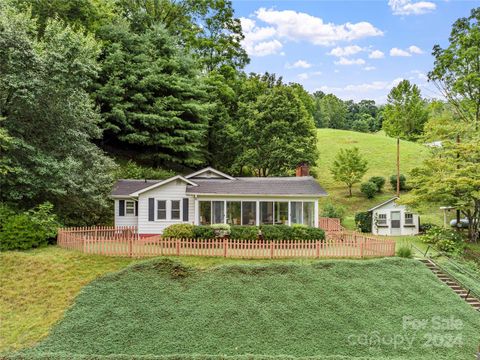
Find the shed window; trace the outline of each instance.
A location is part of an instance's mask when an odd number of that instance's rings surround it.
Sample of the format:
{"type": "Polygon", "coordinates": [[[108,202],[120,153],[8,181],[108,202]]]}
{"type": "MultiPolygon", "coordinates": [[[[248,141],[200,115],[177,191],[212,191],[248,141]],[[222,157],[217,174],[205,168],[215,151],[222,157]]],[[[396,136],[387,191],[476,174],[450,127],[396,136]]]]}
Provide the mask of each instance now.
{"type": "Polygon", "coordinates": [[[126,201],[125,204],[125,213],[128,215],[135,215],[135,201],[126,201]]]}
{"type": "Polygon", "coordinates": [[[174,220],[180,220],[180,200],[172,200],[171,203],[171,219],[174,220]]]}
{"type": "Polygon", "coordinates": [[[413,214],[409,213],[405,213],[405,225],[413,225],[413,214]]]}
{"type": "Polygon", "coordinates": [[[157,203],[157,219],[160,220],[166,220],[166,213],[167,215],[166,206],[166,201],[164,200],[158,200],[157,203]]]}
{"type": "Polygon", "coordinates": [[[387,214],[378,214],[378,218],[377,223],[379,225],[387,225],[387,214]]]}

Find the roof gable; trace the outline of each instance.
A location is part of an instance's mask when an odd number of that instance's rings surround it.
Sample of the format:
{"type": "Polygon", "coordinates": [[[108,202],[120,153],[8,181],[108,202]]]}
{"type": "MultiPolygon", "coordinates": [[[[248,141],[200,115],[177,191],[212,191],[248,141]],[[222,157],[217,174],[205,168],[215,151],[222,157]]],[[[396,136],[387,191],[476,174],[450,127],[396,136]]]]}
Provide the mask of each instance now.
{"type": "Polygon", "coordinates": [[[369,212],[377,209],[381,207],[398,199],[399,197],[396,196],[392,198],[372,208],[368,210],[369,212]]]}
{"type": "Polygon", "coordinates": [[[229,175],[219,171],[211,167],[207,167],[205,168],[185,176],[186,179],[203,178],[201,179],[222,178],[230,180],[235,180],[235,178],[229,175]]]}
{"type": "Polygon", "coordinates": [[[128,195],[131,196],[137,196],[140,194],[151,190],[169,183],[176,180],[180,180],[185,182],[189,185],[193,186],[197,186],[198,185],[194,182],[180,175],[178,175],[167,179],[151,185],[147,187],[132,193],[128,195]]]}

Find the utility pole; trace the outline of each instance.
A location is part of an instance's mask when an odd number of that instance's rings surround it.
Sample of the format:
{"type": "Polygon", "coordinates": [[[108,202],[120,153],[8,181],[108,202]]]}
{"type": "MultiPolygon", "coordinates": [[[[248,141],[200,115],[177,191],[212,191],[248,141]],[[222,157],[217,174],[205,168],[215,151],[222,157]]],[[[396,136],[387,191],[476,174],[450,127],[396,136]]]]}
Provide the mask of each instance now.
{"type": "Polygon", "coordinates": [[[397,177],[396,194],[398,198],[400,195],[400,140],[401,139],[397,138],[397,177]]]}
{"type": "MultiPolygon", "coordinates": [[[[458,231],[460,228],[460,209],[457,208],[456,211],[456,227],[458,231]]],[[[458,133],[456,139],[457,144],[461,143],[460,142],[460,136],[458,133]]],[[[457,150],[457,159],[461,158],[460,157],[460,153],[458,149],[457,150]]],[[[461,168],[460,167],[459,163],[458,165],[457,163],[457,169],[461,168]]]]}

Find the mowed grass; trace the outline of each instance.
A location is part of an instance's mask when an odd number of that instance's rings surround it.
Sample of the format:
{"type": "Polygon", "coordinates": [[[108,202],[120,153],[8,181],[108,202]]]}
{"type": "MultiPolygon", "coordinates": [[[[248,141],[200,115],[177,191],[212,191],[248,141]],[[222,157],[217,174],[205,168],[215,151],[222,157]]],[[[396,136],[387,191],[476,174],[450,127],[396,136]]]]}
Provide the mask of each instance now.
{"type": "MultiPolygon", "coordinates": [[[[347,211],[346,225],[351,228],[354,226],[353,217],[356,212],[364,211],[394,196],[395,192],[391,187],[389,180],[390,176],[396,173],[396,139],[388,137],[381,132],[374,134],[362,133],[344,130],[326,129],[318,129],[318,139],[319,159],[317,163],[318,182],[327,190],[329,196],[321,200],[321,204],[329,201],[335,204],[340,204],[346,207],[347,211]],[[373,176],[381,176],[387,178],[383,193],[379,194],[373,199],[368,199],[361,193],[359,183],[353,187],[353,197],[348,197],[348,190],[345,184],[335,181],[330,171],[336,156],[340,149],[358,147],[361,153],[368,162],[368,170],[362,181],[366,181],[373,176]]],[[[410,170],[420,165],[427,156],[430,149],[421,144],[402,140],[400,144],[400,170],[408,179],[410,170]]],[[[423,222],[441,222],[442,215],[439,209],[422,209],[424,213],[422,218],[423,222]]]]}
{"type": "Polygon", "coordinates": [[[430,359],[472,359],[478,345],[478,329],[480,325],[480,315],[438,280],[425,266],[414,260],[391,258],[376,260],[312,261],[308,263],[275,262],[230,264],[199,269],[166,259],[156,259],[132,265],[121,271],[96,280],[85,287],[65,316],[46,339],[33,349],[26,350],[27,354],[53,353],[110,355],[115,354],[138,355],[198,354],[238,356],[245,354],[280,356],[343,356],[379,358],[430,359]],[[454,320],[462,325],[454,330],[438,329],[433,319],[454,320]],[[408,316],[428,324],[422,328],[404,327],[403,316],[408,316]],[[430,335],[440,337],[442,346],[430,346],[429,340],[430,335]],[[365,343],[365,338],[374,340],[372,344],[365,343]],[[397,345],[391,342],[396,335],[397,345]]]}
{"type": "Polygon", "coordinates": [[[133,261],[128,259],[86,255],[76,252],[64,250],[54,246],[25,252],[6,252],[0,253],[0,352],[30,346],[46,336],[49,330],[63,315],[67,307],[71,305],[81,288],[99,276],[125,267],[133,261]]]}

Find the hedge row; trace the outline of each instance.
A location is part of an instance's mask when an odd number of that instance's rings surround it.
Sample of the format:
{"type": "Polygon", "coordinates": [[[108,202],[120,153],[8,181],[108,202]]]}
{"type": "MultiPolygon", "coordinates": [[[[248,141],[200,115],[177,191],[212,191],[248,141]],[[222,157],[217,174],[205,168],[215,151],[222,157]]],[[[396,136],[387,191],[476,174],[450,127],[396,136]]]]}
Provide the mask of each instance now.
{"type": "Polygon", "coordinates": [[[324,231],[318,228],[301,225],[292,225],[294,226],[280,225],[244,226],[231,226],[224,224],[217,224],[209,226],[197,226],[189,224],[175,224],[166,228],[162,235],[167,238],[182,238],[211,239],[217,237],[229,236],[231,239],[242,240],[255,240],[261,238],[268,240],[323,240],[325,237],[324,231]]]}

